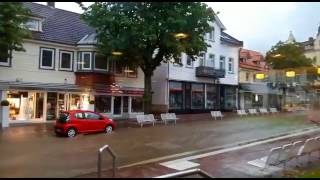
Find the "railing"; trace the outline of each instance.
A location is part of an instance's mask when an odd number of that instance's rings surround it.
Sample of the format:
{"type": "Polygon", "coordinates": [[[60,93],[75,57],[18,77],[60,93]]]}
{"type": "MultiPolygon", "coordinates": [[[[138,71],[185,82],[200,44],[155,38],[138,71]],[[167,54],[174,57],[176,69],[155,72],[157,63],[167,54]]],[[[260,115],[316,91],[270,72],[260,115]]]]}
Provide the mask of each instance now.
{"type": "Polygon", "coordinates": [[[196,67],[196,76],[199,77],[217,78],[224,78],[225,76],[225,70],[223,69],[216,69],[212,67],[202,66],[198,66],[200,67],[196,67]]]}
{"type": "Polygon", "coordinates": [[[164,175],[155,177],[153,178],[175,178],[184,177],[192,175],[197,175],[197,174],[205,178],[214,178],[206,172],[200,169],[192,169],[190,170],[182,171],[174,173],[164,175]]]}
{"type": "Polygon", "coordinates": [[[116,157],[114,153],[108,145],[104,145],[106,146],[101,147],[98,152],[98,163],[97,165],[98,169],[97,173],[98,173],[97,175],[99,179],[101,177],[101,173],[102,165],[101,167],[102,159],[102,154],[106,148],[111,156],[112,156],[113,160],[113,177],[115,177],[115,163],[116,157]]]}

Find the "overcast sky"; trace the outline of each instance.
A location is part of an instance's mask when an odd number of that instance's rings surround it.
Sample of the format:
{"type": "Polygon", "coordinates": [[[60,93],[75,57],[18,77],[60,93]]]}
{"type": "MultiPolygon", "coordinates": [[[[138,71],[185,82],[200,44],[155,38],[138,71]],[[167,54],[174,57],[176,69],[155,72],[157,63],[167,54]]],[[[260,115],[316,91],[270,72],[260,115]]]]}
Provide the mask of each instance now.
{"type": "MultiPolygon", "coordinates": [[[[290,29],[292,31],[297,41],[305,41],[310,37],[315,37],[320,23],[320,2],[206,2],[213,10],[220,12],[218,16],[226,28],[226,32],[236,38],[244,42],[244,48],[262,52],[263,54],[267,51],[276,43],[280,40],[285,41],[288,37],[290,29]]],[[[79,13],[83,13],[81,9],[75,2],[56,2],[56,7],[59,8],[79,13]]],[[[93,3],[91,2],[84,2],[85,7],[93,3]]],[[[41,4],[47,4],[44,2],[38,2],[41,4]]]]}

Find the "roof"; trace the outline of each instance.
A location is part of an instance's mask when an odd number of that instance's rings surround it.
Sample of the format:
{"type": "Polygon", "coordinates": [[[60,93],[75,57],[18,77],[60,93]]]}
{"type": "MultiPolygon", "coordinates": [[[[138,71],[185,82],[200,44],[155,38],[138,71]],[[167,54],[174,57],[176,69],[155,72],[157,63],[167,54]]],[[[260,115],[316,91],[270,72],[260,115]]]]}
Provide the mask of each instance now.
{"type": "Polygon", "coordinates": [[[221,33],[220,40],[225,43],[232,45],[239,46],[243,46],[243,41],[240,41],[228,34],[222,31],[221,33]]]}
{"type": "Polygon", "coordinates": [[[42,28],[43,32],[38,32],[32,31],[32,38],[36,40],[40,40],[66,44],[74,45],[86,35],[94,33],[95,29],[89,26],[83,21],[80,18],[80,14],[68,11],[39,4],[30,2],[23,2],[23,6],[31,10],[31,14],[36,17],[40,17],[44,18],[43,24],[42,28]]]}
{"type": "Polygon", "coordinates": [[[263,56],[260,52],[255,51],[241,48],[240,51],[239,55],[240,59],[244,58],[245,59],[244,63],[243,61],[240,61],[239,65],[241,68],[257,70],[262,71],[267,71],[266,62],[263,56]],[[255,63],[257,62],[261,62],[259,64],[255,63]]]}

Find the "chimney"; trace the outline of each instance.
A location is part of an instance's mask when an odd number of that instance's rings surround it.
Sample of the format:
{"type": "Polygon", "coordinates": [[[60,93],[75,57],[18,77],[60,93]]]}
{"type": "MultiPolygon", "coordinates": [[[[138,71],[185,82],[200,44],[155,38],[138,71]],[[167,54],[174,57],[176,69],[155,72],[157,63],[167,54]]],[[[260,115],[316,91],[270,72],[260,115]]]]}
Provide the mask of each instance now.
{"type": "Polygon", "coordinates": [[[47,6],[49,6],[55,8],[55,2],[47,2],[47,6]]]}

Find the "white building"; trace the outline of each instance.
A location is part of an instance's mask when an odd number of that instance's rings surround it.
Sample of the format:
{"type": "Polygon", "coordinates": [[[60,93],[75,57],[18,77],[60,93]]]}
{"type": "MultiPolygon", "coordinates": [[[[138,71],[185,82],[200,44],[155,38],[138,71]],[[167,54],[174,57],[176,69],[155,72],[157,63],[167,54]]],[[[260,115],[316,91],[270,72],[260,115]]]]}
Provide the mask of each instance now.
{"type": "Polygon", "coordinates": [[[192,61],[186,54],[182,54],[182,66],[171,63],[164,63],[155,70],[152,82],[152,87],[154,92],[153,97],[153,103],[154,111],[164,112],[168,110],[174,112],[203,112],[214,109],[229,110],[237,109],[238,105],[237,97],[239,57],[239,48],[243,46],[243,42],[236,39],[224,32],[225,28],[217,16],[216,21],[210,24],[215,28],[212,32],[207,34],[205,38],[207,43],[211,45],[206,52],[202,53],[196,61],[192,61]]]}
{"type": "Polygon", "coordinates": [[[90,101],[94,101],[96,111],[109,115],[113,118],[132,117],[143,112],[142,99],[144,84],[144,73],[139,69],[135,69],[128,71],[128,68],[118,66],[112,61],[100,55],[95,48],[95,30],[80,20],[80,14],[75,13],[55,8],[55,7],[26,2],[22,4],[31,10],[32,18],[27,24],[28,28],[32,31],[32,39],[26,39],[23,45],[26,51],[24,52],[12,52],[12,58],[6,59],[0,59],[0,94],[1,100],[7,99],[10,103],[9,115],[11,123],[16,122],[25,122],[42,121],[51,120],[57,117],[60,111],[75,109],[91,109],[90,101]]]}

